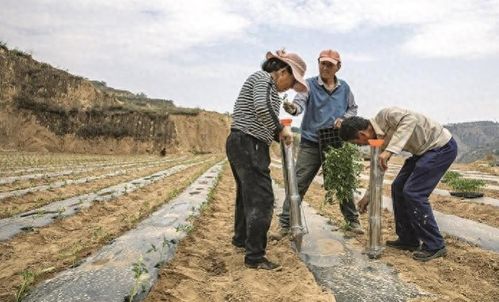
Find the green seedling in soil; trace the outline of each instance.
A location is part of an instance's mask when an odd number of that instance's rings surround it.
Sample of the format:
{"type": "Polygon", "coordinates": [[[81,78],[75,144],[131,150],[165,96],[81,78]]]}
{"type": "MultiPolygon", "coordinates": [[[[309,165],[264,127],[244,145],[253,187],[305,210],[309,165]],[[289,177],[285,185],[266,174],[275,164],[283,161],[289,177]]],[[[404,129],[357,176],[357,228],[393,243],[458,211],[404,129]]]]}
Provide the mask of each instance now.
{"type": "Polygon", "coordinates": [[[62,206],[58,209],[57,216],[57,217],[61,217],[64,212],[66,211],[66,207],[62,207],[62,206]]]}
{"type": "Polygon", "coordinates": [[[125,297],[125,301],[132,302],[134,298],[138,293],[139,289],[140,289],[145,292],[145,286],[144,282],[146,281],[148,277],[147,278],[148,271],[143,261],[143,259],[142,255],[141,255],[138,260],[138,261],[132,264],[132,270],[134,274],[134,281],[135,279],[134,285],[131,290],[129,296],[125,297]]]}
{"type": "MultiPolygon", "coordinates": [[[[171,198],[175,198],[180,192],[180,190],[178,189],[174,189],[169,195],[170,200],[171,198]]],[[[160,194],[160,192],[157,193],[160,194]]]]}
{"type": "MultiPolygon", "coordinates": [[[[163,235],[163,239],[162,243],[161,248],[159,251],[159,256],[160,260],[156,265],[155,267],[157,268],[161,267],[164,263],[164,258],[168,247],[169,249],[170,247],[171,242],[164,236],[163,235]]],[[[154,251],[154,252],[158,252],[158,248],[153,244],[151,242],[151,248],[145,253],[150,253],[154,251]]]]}
{"type": "Polygon", "coordinates": [[[203,213],[208,209],[209,205],[209,201],[205,201],[207,202],[203,202],[200,206],[199,211],[201,213],[203,213]]]}
{"type": "Polygon", "coordinates": [[[176,227],[176,232],[184,231],[187,235],[188,234],[193,230],[193,226],[188,224],[181,224],[176,227]]]}
{"type": "Polygon", "coordinates": [[[480,192],[486,185],[485,181],[476,179],[455,178],[457,179],[454,179],[448,183],[452,190],[456,192],[480,192]]]}
{"type": "Polygon", "coordinates": [[[103,230],[102,226],[99,226],[95,228],[92,235],[94,239],[97,239],[105,236],[106,234],[107,233],[103,230]]]}
{"type": "Polygon", "coordinates": [[[29,292],[30,288],[33,283],[37,274],[32,271],[28,270],[26,270],[21,273],[21,276],[22,280],[15,294],[15,301],[18,302],[22,300],[27,294],[29,292]]]}
{"type": "Polygon", "coordinates": [[[41,210],[41,209],[37,211],[35,215],[31,216],[33,217],[33,219],[39,218],[46,214],[47,212],[45,210],[41,210]]]}
{"type": "Polygon", "coordinates": [[[444,175],[442,179],[442,183],[449,183],[456,179],[463,177],[461,176],[463,175],[458,172],[454,171],[447,171],[444,175]]]}
{"type": "Polygon", "coordinates": [[[340,228],[342,231],[346,231],[350,230],[351,225],[350,222],[343,222],[343,223],[340,228]]]}

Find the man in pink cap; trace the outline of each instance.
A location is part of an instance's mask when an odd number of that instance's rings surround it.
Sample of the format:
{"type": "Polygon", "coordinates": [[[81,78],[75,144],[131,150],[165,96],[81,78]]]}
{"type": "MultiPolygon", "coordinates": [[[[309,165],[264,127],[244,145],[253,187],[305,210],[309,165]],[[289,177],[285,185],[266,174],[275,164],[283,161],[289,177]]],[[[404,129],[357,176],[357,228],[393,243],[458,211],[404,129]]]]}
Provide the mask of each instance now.
{"type": "MultiPolygon", "coordinates": [[[[336,73],[340,70],[342,64],[340,54],[334,50],[328,49],[320,52],[318,60],[319,68],[319,76],[308,78],[307,83],[309,91],[297,94],[292,102],[284,102],[284,110],[295,116],[304,112],[301,128],[301,141],[297,159],[296,168],[298,187],[302,199],[320,168],[322,164],[318,133],[321,128],[339,127],[343,119],[357,114],[357,107],[351,89],[345,81],[336,77],[336,73]]],[[[350,231],[361,234],[363,232],[358,219],[358,212],[353,201],[353,191],[352,198],[340,202],[340,208],[350,231]]],[[[289,200],[285,200],[282,212],[279,219],[284,234],[289,228],[289,200]]]]}

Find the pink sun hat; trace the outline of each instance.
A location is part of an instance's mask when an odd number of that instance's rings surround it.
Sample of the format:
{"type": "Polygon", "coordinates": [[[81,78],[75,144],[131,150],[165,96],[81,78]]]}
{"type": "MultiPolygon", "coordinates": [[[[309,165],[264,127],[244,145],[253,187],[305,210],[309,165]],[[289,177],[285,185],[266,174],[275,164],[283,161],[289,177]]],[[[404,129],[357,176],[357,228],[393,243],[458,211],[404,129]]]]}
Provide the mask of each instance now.
{"type": "Polygon", "coordinates": [[[290,65],[294,77],[297,81],[293,88],[296,92],[307,92],[308,88],[307,84],[304,78],[304,75],[306,71],[306,64],[300,56],[295,53],[288,53],[283,50],[277,50],[275,55],[269,51],[266,55],[266,59],[275,58],[281,60],[290,65]]]}

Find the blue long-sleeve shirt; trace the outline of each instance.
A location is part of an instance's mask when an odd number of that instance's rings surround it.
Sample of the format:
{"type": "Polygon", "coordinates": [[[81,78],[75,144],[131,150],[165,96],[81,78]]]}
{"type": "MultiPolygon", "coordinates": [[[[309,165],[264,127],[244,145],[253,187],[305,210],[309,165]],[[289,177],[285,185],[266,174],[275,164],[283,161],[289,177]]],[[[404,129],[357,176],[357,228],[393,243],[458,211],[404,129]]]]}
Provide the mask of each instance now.
{"type": "Polygon", "coordinates": [[[324,128],[332,127],[337,118],[345,118],[357,115],[357,106],[352,92],[348,84],[343,80],[337,78],[337,85],[331,93],[327,91],[321,78],[319,76],[307,79],[309,91],[305,93],[300,93],[296,95],[293,101],[297,108],[295,115],[300,114],[305,111],[301,126],[301,135],[302,141],[308,141],[318,143],[318,130],[324,128]]]}

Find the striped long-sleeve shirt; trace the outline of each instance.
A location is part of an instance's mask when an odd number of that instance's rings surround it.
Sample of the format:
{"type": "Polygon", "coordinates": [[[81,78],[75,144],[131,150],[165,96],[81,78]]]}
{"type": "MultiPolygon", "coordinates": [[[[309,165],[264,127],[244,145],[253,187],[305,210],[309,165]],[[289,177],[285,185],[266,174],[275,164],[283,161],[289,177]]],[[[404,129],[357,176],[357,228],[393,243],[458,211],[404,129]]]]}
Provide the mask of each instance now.
{"type": "Polygon", "coordinates": [[[239,95],[234,106],[233,116],[233,122],[231,128],[237,129],[260,140],[265,142],[270,145],[282,128],[279,122],[278,117],[281,100],[277,92],[275,84],[269,73],[264,71],[258,71],[248,77],[242,87],[239,95]]]}

